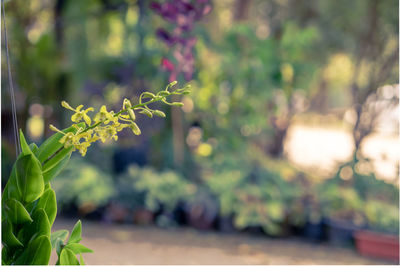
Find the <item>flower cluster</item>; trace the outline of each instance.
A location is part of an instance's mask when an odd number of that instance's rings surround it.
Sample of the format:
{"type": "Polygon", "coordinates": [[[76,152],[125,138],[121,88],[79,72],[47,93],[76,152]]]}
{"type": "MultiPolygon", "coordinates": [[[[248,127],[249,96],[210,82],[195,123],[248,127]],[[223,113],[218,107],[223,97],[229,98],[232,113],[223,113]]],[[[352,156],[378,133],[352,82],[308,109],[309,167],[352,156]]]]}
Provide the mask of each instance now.
{"type": "Polygon", "coordinates": [[[173,30],[170,32],[163,28],[159,28],[156,33],[159,39],[160,39],[170,47],[174,46],[172,53],[176,62],[175,64],[167,58],[163,58],[161,63],[163,68],[167,70],[170,73],[169,80],[175,80],[181,72],[187,81],[192,78],[194,71],[194,62],[193,49],[197,41],[191,32],[193,29],[195,22],[199,20],[210,12],[212,8],[210,0],[169,0],[162,3],[157,2],[153,2],[149,5],[155,12],[173,25],[173,30]]]}
{"type": "Polygon", "coordinates": [[[167,86],[165,90],[161,91],[156,94],[149,92],[145,92],[140,95],[138,104],[132,105],[131,101],[125,98],[122,105],[122,109],[118,112],[108,111],[104,104],[100,109],[93,117],[89,116],[88,112],[95,112],[91,106],[85,110],[83,104],[73,109],[67,102],[62,101],[61,106],[74,112],[70,120],[76,124],[71,125],[77,129],[76,133],[71,132],[65,133],[54,126],[50,124],[50,129],[62,133],[64,136],[59,140],[64,146],[64,148],[73,148],[73,152],[78,149],[82,156],[86,154],[88,146],[100,139],[103,143],[110,139],[118,140],[118,133],[125,128],[130,128],[135,135],[140,135],[141,131],[136,122],[136,117],[135,112],[146,115],[151,118],[154,116],[165,117],[165,115],[162,111],[149,108],[149,104],[160,101],[168,105],[177,106],[183,106],[182,102],[168,102],[167,97],[174,95],[181,95],[188,94],[190,85],[187,85],[183,88],[171,92],[168,90],[178,82],[174,81],[167,86]]]}

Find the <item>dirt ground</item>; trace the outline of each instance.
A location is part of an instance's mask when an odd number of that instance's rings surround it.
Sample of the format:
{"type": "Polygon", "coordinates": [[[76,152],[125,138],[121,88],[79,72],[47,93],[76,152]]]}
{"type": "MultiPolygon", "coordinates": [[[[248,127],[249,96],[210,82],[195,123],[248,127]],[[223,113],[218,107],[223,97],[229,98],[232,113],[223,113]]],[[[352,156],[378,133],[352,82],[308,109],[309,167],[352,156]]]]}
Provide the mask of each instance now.
{"type": "MultiPolygon", "coordinates": [[[[335,247],[324,244],[316,245],[297,239],[273,239],[263,236],[255,236],[242,233],[228,234],[223,233],[199,231],[187,228],[169,229],[163,229],[152,226],[147,227],[132,225],[113,225],[87,221],[83,221],[83,240],[80,242],[95,251],[84,255],[85,263],[89,265],[144,265],[183,264],[192,265],[227,264],[231,265],[262,264],[378,264],[391,264],[384,261],[369,259],[358,255],[355,250],[335,247]]],[[[71,230],[76,220],[57,219],[53,230],[66,229],[71,230]]],[[[55,263],[56,256],[52,255],[51,263],[55,263]]]]}

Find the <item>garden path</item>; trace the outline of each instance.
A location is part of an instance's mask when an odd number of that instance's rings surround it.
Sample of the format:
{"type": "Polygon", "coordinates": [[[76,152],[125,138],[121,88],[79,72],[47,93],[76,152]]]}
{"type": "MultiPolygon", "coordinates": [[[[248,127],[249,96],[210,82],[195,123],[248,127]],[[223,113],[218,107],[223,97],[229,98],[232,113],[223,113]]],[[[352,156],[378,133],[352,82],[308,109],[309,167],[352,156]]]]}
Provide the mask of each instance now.
{"type": "MultiPolygon", "coordinates": [[[[317,245],[308,243],[301,240],[292,238],[282,239],[273,239],[262,236],[255,236],[242,233],[229,234],[213,232],[204,232],[186,228],[172,229],[168,230],[150,226],[104,224],[99,222],[83,221],[83,239],[81,243],[96,251],[85,255],[85,262],[89,265],[116,265],[149,264],[157,265],[168,264],[206,265],[211,264],[238,264],[242,265],[249,264],[352,264],[386,264],[387,262],[365,258],[359,255],[352,249],[334,247],[324,244],[317,245]]],[[[55,230],[64,229],[71,230],[76,220],[58,218],[54,226],[55,230]]],[[[55,262],[56,256],[52,255],[51,263],[55,262]]]]}

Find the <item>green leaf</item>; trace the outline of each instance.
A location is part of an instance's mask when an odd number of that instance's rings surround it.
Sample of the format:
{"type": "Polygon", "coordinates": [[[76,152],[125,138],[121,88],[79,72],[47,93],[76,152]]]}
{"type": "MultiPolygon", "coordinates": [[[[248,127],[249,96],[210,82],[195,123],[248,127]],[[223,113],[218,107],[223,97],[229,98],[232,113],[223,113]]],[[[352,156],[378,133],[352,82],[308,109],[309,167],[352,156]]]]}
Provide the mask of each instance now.
{"type": "Polygon", "coordinates": [[[43,194],[40,198],[37,204],[37,208],[42,208],[46,213],[49,220],[50,225],[52,225],[53,224],[56,217],[57,211],[57,206],[56,197],[55,193],[53,189],[49,188],[43,194]]]}
{"type": "Polygon", "coordinates": [[[19,200],[22,198],[18,189],[16,178],[16,170],[15,165],[14,165],[9,179],[5,187],[3,192],[2,199],[3,201],[8,198],[13,198],[19,200]]]}
{"type": "Polygon", "coordinates": [[[46,190],[50,188],[51,188],[51,184],[48,182],[46,183],[45,184],[45,189],[43,190],[46,190]]]}
{"type": "Polygon", "coordinates": [[[68,230],[61,230],[51,233],[51,242],[52,248],[55,248],[56,240],[59,239],[65,242],[68,236],[69,232],[68,230]]]}
{"type": "Polygon", "coordinates": [[[36,233],[38,233],[38,236],[43,235],[45,235],[49,237],[50,239],[51,228],[49,220],[46,213],[44,209],[39,208],[34,212],[33,217],[32,215],[34,221],[33,223],[35,226],[36,233]]]}
{"type": "MultiPolygon", "coordinates": [[[[44,174],[45,173],[49,172],[53,169],[61,162],[66,158],[68,158],[69,159],[72,153],[72,151],[73,147],[71,147],[67,149],[64,148],[56,153],[53,157],[43,164],[42,170],[44,174]]],[[[49,181],[44,181],[47,182],[49,181]]]]}
{"type": "Polygon", "coordinates": [[[37,199],[36,201],[29,203],[25,205],[25,209],[27,210],[29,214],[32,214],[34,211],[37,205],[38,201],[37,199]]]}
{"type": "Polygon", "coordinates": [[[15,265],[26,265],[26,259],[28,255],[28,251],[26,248],[23,253],[20,255],[14,260],[12,260],[12,264],[15,265]]]}
{"type": "Polygon", "coordinates": [[[29,154],[17,159],[16,164],[16,179],[19,192],[23,201],[28,203],[32,202],[41,196],[44,190],[44,184],[42,172],[40,163],[33,154],[29,154]]]}
{"type": "Polygon", "coordinates": [[[26,155],[33,154],[25,138],[21,129],[20,130],[20,143],[23,156],[24,155],[26,155]]]}
{"type": "Polygon", "coordinates": [[[6,246],[3,246],[2,251],[2,265],[9,265],[9,264],[8,260],[9,262],[8,250],[6,246]]]}
{"type": "Polygon", "coordinates": [[[81,222],[79,219],[78,221],[75,225],[71,233],[71,235],[69,239],[68,244],[75,243],[77,243],[82,240],[81,236],[82,228],[81,222]]]}
{"type": "Polygon", "coordinates": [[[41,235],[28,245],[27,252],[26,264],[31,265],[48,265],[50,259],[51,253],[51,245],[48,236],[41,235]]]}
{"type": "Polygon", "coordinates": [[[91,253],[94,251],[90,249],[81,244],[77,243],[72,243],[65,246],[65,248],[67,248],[74,252],[75,254],[84,253],[91,253]]]}
{"type": "Polygon", "coordinates": [[[17,224],[21,224],[25,223],[32,222],[32,218],[30,216],[28,212],[25,208],[20,202],[13,198],[6,200],[5,203],[4,207],[6,214],[7,217],[12,223],[17,224]]]}
{"type": "Polygon", "coordinates": [[[2,244],[8,247],[19,247],[17,246],[23,247],[23,245],[17,238],[14,234],[12,224],[7,220],[3,220],[2,225],[2,244]]]}
{"type": "Polygon", "coordinates": [[[65,158],[68,157],[70,157],[72,152],[73,147],[67,148],[69,149],[64,148],[56,153],[54,156],[44,163],[42,168],[43,172],[47,172],[56,166],[61,161],[65,158]]]}
{"type": "Polygon", "coordinates": [[[37,146],[35,143],[31,143],[29,146],[30,149],[35,156],[37,156],[38,147],[37,146]]]}
{"type": "MultiPolygon", "coordinates": [[[[44,142],[39,148],[37,152],[39,161],[42,163],[46,160],[61,148],[64,146],[59,141],[64,135],[60,133],[55,133],[44,142]]],[[[78,130],[74,127],[72,126],[61,131],[65,133],[70,132],[74,133],[78,130]]],[[[78,123],[79,128],[80,127],[85,128],[85,123],[78,123]]]]}
{"type": "Polygon", "coordinates": [[[43,173],[44,182],[47,183],[52,179],[58,175],[64,168],[68,163],[72,153],[71,151],[70,153],[55,165],[50,169],[43,173]]]}
{"type": "Polygon", "coordinates": [[[24,241],[28,242],[37,237],[40,236],[44,235],[49,237],[50,238],[51,227],[46,213],[43,209],[37,209],[34,213],[32,217],[33,221],[30,225],[26,226],[26,231],[24,228],[26,235],[24,241]]]}
{"type": "Polygon", "coordinates": [[[74,254],[70,249],[65,248],[61,251],[60,258],[60,265],[79,265],[79,261],[78,260],[74,254]]]}
{"type": "Polygon", "coordinates": [[[55,242],[55,247],[57,255],[60,256],[60,254],[64,246],[64,242],[59,238],[57,238],[55,242]]]}
{"type": "Polygon", "coordinates": [[[80,253],[80,265],[85,265],[85,264],[82,253],[80,253]]]}

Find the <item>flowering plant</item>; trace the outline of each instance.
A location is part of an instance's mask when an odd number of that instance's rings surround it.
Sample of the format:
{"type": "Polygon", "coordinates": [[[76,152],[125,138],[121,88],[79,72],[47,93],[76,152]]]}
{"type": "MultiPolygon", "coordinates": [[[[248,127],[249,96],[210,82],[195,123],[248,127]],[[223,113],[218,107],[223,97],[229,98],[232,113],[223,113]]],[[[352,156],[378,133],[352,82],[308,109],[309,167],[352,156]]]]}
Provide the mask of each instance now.
{"type": "Polygon", "coordinates": [[[83,157],[91,143],[100,140],[104,142],[111,139],[118,140],[118,133],[125,128],[130,128],[136,136],[142,133],[136,122],[136,112],[152,117],[156,116],[165,117],[163,111],[151,109],[148,105],[158,101],[175,106],[183,106],[180,102],[167,102],[167,96],[189,94],[189,86],[172,92],[168,90],[177,82],[172,82],[162,91],[155,94],[148,92],[142,93],[139,98],[139,103],[133,106],[130,100],[124,99],[122,108],[119,112],[107,111],[106,106],[102,106],[96,115],[90,118],[89,113],[95,110],[90,107],[84,110],[83,105],[73,108],[67,102],[63,101],[61,106],[74,112],[70,119],[75,123],[67,129],[61,130],[50,124],[50,128],[57,132],[45,141],[40,147],[33,143],[29,145],[20,130],[21,148],[22,152],[18,157],[14,165],[10,177],[2,194],[2,264],[9,265],[48,265],[52,249],[56,249],[58,259],[56,264],[67,265],[84,265],[82,253],[93,252],[80,243],[82,227],[80,220],[76,223],[68,239],[69,232],[65,229],[51,233],[51,229],[56,217],[57,210],[56,195],[50,184],[50,180],[56,176],[67,164],[73,151],[78,150],[83,157]],[[80,255],[79,261],[76,255],[80,255]]]}
{"type": "Polygon", "coordinates": [[[163,58],[161,63],[163,68],[170,72],[169,79],[171,81],[178,79],[178,76],[181,72],[184,76],[185,80],[189,81],[192,77],[194,72],[194,59],[193,50],[197,40],[191,32],[194,28],[195,22],[199,20],[206,15],[209,14],[212,8],[210,0],[169,0],[162,3],[155,1],[151,2],[150,7],[153,10],[167,22],[171,23],[173,28],[171,32],[163,28],[159,28],[156,33],[159,39],[163,41],[167,45],[172,48],[172,53],[176,63],[174,63],[167,58],[163,58]]]}

